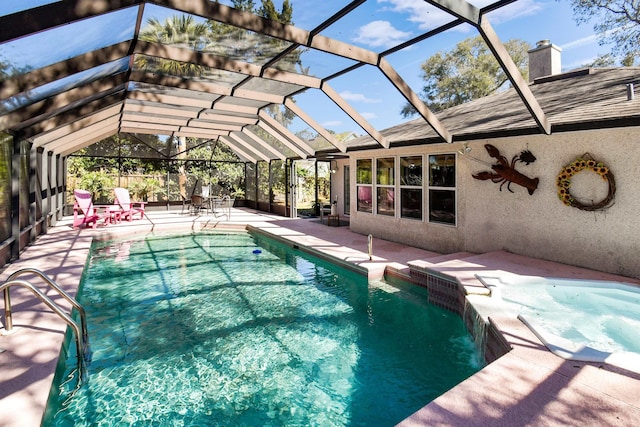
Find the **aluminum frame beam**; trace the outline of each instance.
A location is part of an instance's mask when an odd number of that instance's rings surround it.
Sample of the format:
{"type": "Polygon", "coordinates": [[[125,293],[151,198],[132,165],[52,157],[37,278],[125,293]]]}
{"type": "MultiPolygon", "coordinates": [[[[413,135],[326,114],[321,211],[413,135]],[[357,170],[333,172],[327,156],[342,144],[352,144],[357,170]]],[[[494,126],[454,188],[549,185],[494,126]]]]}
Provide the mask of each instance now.
{"type": "MultiPolygon", "coordinates": [[[[5,129],[20,138],[30,138],[43,144],[53,135],[45,136],[54,129],[71,129],[91,122],[94,111],[106,108],[121,108],[119,129],[158,130],[164,134],[178,125],[180,132],[209,134],[216,130],[223,133],[240,129],[245,125],[256,123],[286,146],[290,143],[302,157],[316,154],[311,147],[275,121],[270,121],[263,108],[269,105],[285,105],[341,152],[347,152],[347,146],[338,140],[294,103],[291,97],[305,89],[318,89],[351,118],[382,147],[389,148],[388,141],[328,84],[329,80],[363,65],[372,65],[378,68],[404,98],[413,106],[444,142],[452,142],[453,136],[449,132],[389,63],[384,55],[344,42],[319,35],[322,29],[356,9],[363,1],[354,1],[312,31],[273,21],[208,0],[64,0],[0,17],[0,43],[88,18],[131,7],[137,7],[137,19],[133,38],[0,82],[0,100],[27,93],[31,89],[112,61],[129,57],[129,69],[103,77],[0,116],[0,129],[5,129]],[[217,55],[143,41],[138,38],[145,4],[153,4],[192,14],[292,43],[280,56],[299,47],[306,47],[352,60],[358,63],[324,80],[311,76],[279,70],[273,66],[279,57],[262,66],[217,55]],[[137,54],[187,62],[244,75],[249,79],[260,78],[292,85],[290,93],[276,94],[242,88],[248,79],[232,87],[213,83],[132,71],[133,56],[137,54]],[[159,93],[163,87],[184,89],[195,92],[193,97],[159,93]],[[250,106],[228,102],[233,98],[256,101],[259,106],[250,106]],[[159,102],[154,105],[136,106],[137,100],[154,99],[159,102]],[[222,111],[239,117],[233,121],[211,111],[222,111]],[[140,87],[129,88],[131,82],[140,82],[140,87]],[[181,117],[193,119],[182,125],[181,117]],[[143,123],[146,116],[150,122],[146,128],[143,123]],[[218,95],[207,99],[204,93],[218,95]],[[159,85],[157,93],[150,85],[159,85]],[[245,115],[253,115],[251,121],[245,115]]],[[[499,1],[480,9],[465,0],[424,0],[457,19],[427,33],[434,35],[445,29],[464,23],[473,25],[485,41],[542,133],[551,134],[551,126],[539,104],[484,14],[516,0],[499,1]]],[[[418,37],[406,43],[412,44],[422,39],[418,37]]],[[[85,142],[77,140],[79,147],[85,142]]]]}

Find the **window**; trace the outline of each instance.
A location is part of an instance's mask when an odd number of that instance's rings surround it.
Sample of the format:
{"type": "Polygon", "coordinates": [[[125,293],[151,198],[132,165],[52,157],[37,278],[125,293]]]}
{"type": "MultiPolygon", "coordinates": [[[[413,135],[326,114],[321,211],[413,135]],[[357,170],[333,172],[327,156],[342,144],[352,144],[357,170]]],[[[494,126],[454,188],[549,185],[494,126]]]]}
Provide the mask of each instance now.
{"type": "Polygon", "coordinates": [[[358,159],[357,162],[356,178],[357,190],[357,210],[360,212],[372,212],[372,159],[358,159]]]}
{"type": "Polygon", "coordinates": [[[456,221],[455,157],[454,154],[429,155],[429,221],[434,222],[455,225],[456,221]]]}
{"type": "Polygon", "coordinates": [[[392,158],[380,158],[376,160],[376,182],[377,204],[377,213],[381,215],[391,216],[395,216],[395,189],[394,184],[395,158],[391,157],[392,158]]]}
{"type": "Polygon", "coordinates": [[[400,157],[400,194],[401,198],[400,202],[401,206],[400,211],[402,218],[417,219],[422,221],[423,203],[423,178],[423,165],[422,156],[413,156],[409,157],[400,157]]]}

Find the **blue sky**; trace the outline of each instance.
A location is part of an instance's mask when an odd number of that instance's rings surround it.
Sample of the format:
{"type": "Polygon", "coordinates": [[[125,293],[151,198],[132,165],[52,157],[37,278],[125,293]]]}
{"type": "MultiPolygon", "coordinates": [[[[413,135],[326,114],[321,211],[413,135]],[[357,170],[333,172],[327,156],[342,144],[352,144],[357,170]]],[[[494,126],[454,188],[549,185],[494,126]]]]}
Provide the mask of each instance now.
{"type": "MultiPolygon", "coordinates": [[[[514,38],[522,39],[534,46],[538,40],[547,39],[562,49],[563,71],[574,69],[590,62],[600,54],[609,52],[607,47],[600,47],[593,31],[593,22],[578,25],[574,19],[569,0],[520,0],[489,14],[488,18],[502,42],[514,38]]],[[[320,34],[377,52],[382,51],[451,20],[450,16],[421,0],[368,0],[354,12],[326,29],[320,34]]],[[[42,66],[52,62],[48,58],[54,55],[60,60],[76,55],[79,50],[87,51],[126,39],[131,36],[136,16],[135,7],[116,12],[113,16],[80,22],[73,30],[85,35],[61,43],[55,31],[64,32],[65,28],[35,36],[27,47],[18,43],[0,46],[0,56],[35,66],[42,66]]],[[[329,84],[376,128],[380,130],[407,120],[401,117],[400,110],[406,102],[375,67],[367,66],[345,76],[331,80],[329,84]]],[[[479,35],[471,26],[464,25],[429,39],[415,46],[388,56],[388,60],[405,81],[418,93],[422,90],[420,65],[430,56],[438,52],[450,50],[463,39],[479,35]]],[[[316,90],[295,96],[296,103],[327,129],[338,132],[353,131],[359,134],[365,133],[325,96],[316,90]]],[[[347,4],[348,0],[323,0],[321,8],[316,0],[292,0],[294,14],[294,25],[310,31],[347,4]]],[[[350,65],[350,61],[315,51],[304,56],[305,65],[311,67],[311,74],[324,77],[350,65]]],[[[51,2],[53,0],[0,0],[0,13],[4,14],[20,8],[51,2]]],[[[175,13],[148,4],[145,10],[145,18],[155,13],[161,19],[175,13]]],[[[290,126],[294,132],[308,127],[298,119],[290,126]]],[[[471,0],[472,4],[479,7],[488,4],[490,0],[471,0]]],[[[282,0],[273,0],[277,7],[281,7],[282,0]]],[[[225,4],[231,5],[231,0],[220,0],[225,4]]]]}
{"type": "MultiPolygon", "coordinates": [[[[607,47],[600,47],[593,30],[593,23],[576,24],[569,0],[520,0],[488,15],[488,19],[503,42],[513,38],[521,39],[535,46],[537,41],[547,39],[562,49],[562,71],[578,68],[593,61],[599,54],[608,52],[607,47]]],[[[427,30],[443,23],[442,17],[445,13],[438,10],[423,10],[420,3],[409,0],[378,0],[364,5],[372,9],[370,22],[353,29],[346,38],[344,30],[328,31],[326,35],[338,38],[379,52],[398,41],[411,37],[403,34],[419,30],[427,30]],[[407,21],[415,23],[415,28],[407,28],[407,21]]],[[[370,78],[363,72],[359,77],[354,79],[342,78],[330,84],[361,113],[375,128],[382,129],[406,121],[398,114],[405,101],[387,87],[381,87],[384,79],[370,78]]],[[[478,35],[474,29],[468,26],[461,26],[412,49],[392,55],[388,59],[400,74],[417,93],[422,89],[420,66],[429,56],[437,52],[451,50],[460,40],[478,35]]],[[[314,103],[310,102],[302,106],[313,111],[315,118],[328,128],[340,132],[354,129],[354,125],[336,113],[325,119],[320,118],[329,107],[314,108],[314,103]]],[[[473,5],[482,6],[490,2],[474,0],[473,5]]],[[[295,24],[305,27],[303,23],[294,15],[295,24]]]]}

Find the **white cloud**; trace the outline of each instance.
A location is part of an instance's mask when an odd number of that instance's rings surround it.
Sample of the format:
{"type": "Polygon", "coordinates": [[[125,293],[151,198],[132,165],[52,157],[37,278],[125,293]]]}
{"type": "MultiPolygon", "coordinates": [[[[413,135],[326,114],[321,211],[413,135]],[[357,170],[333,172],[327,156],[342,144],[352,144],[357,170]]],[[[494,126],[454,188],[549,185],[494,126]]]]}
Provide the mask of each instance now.
{"type": "Polygon", "coordinates": [[[366,103],[370,104],[371,103],[379,103],[383,101],[380,99],[373,98],[369,98],[363,94],[355,93],[353,93],[349,91],[344,91],[340,93],[341,97],[348,101],[350,101],[366,103]]]}
{"type": "Polygon", "coordinates": [[[387,9],[394,12],[410,14],[408,21],[415,23],[422,30],[427,30],[435,28],[454,19],[453,16],[423,1],[417,2],[414,0],[378,0],[378,3],[389,3],[392,5],[387,9]]]}
{"type": "Polygon", "coordinates": [[[361,113],[361,116],[367,120],[369,120],[374,119],[378,117],[377,114],[376,114],[372,112],[365,112],[361,113]]]}
{"type": "Polygon", "coordinates": [[[353,41],[365,44],[372,47],[389,47],[394,46],[406,40],[410,35],[412,34],[395,29],[388,21],[381,21],[373,21],[359,28],[353,41]]]}
{"type": "MultiPolygon", "coordinates": [[[[421,30],[429,30],[440,26],[455,19],[453,16],[425,2],[417,2],[414,0],[378,0],[378,3],[386,3],[390,4],[388,10],[400,13],[405,13],[410,15],[408,20],[417,24],[421,30]]],[[[544,8],[544,5],[536,0],[519,0],[487,14],[491,23],[495,25],[501,23],[524,16],[532,15],[537,13],[544,8]]],[[[475,0],[472,5],[480,8],[494,2],[496,0],[475,0]]],[[[470,31],[467,25],[455,27],[460,31],[470,31]]]]}
{"type": "Polygon", "coordinates": [[[343,124],[341,121],[337,120],[333,120],[331,121],[326,121],[321,124],[324,128],[329,129],[340,126],[343,124]]]}
{"type": "MultiPolygon", "coordinates": [[[[545,5],[535,0],[519,0],[489,13],[487,16],[491,24],[495,25],[526,16],[534,15],[541,11],[545,6],[545,5]]],[[[490,3],[490,0],[483,0],[477,5],[480,7],[490,3]],[[485,4],[479,4],[481,3],[487,3],[485,4]]]]}
{"type": "Polygon", "coordinates": [[[564,50],[570,50],[570,49],[579,47],[592,44],[596,44],[597,40],[597,36],[595,34],[575,40],[565,43],[560,47],[564,50]]]}

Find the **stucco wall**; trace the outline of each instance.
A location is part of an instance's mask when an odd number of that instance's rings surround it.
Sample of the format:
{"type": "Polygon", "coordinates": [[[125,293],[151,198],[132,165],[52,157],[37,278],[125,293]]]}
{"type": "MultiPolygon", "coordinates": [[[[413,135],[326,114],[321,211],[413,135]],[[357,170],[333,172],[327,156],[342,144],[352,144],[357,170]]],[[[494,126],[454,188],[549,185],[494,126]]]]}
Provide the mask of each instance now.
{"type": "MultiPolygon", "coordinates": [[[[640,128],[624,128],[575,132],[474,141],[467,143],[472,150],[467,156],[457,156],[457,226],[430,224],[425,221],[406,220],[356,212],[355,172],[357,158],[368,158],[393,155],[451,153],[459,149],[461,144],[407,147],[393,150],[376,150],[354,153],[351,159],[351,196],[352,200],[351,225],[352,230],[444,253],[466,251],[479,253],[500,250],[633,277],[640,278],[640,218],[640,151],[636,148],[640,141],[640,128]],[[606,210],[589,212],[566,206],[557,197],[556,178],[562,167],[587,152],[610,168],[615,177],[617,191],[613,206],[606,210]],[[538,159],[529,165],[518,163],[517,170],[532,178],[538,177],[540,181],[533,195],[529,195],[525,188],[512,183],[510,193],[505,184],[499,192],[499,184],[473,179],[472,174],[489,170],[493,161],[483,146],[487,143],[494,145],[508,160],[528,148],[538,159]]],[[[577,195],[599,201],[606,195],[607,183],[593,174],[584,172],[574,177],[573,192],[577,195]]]]}

